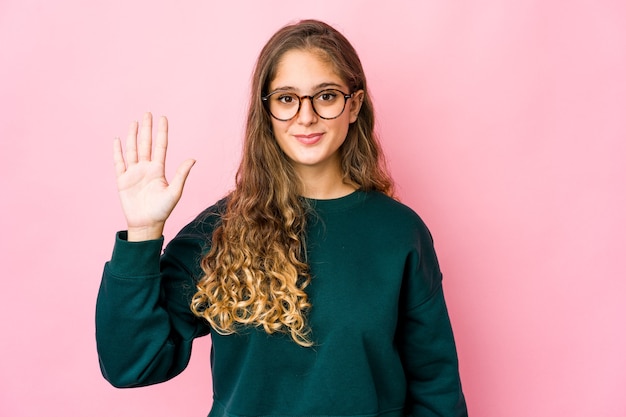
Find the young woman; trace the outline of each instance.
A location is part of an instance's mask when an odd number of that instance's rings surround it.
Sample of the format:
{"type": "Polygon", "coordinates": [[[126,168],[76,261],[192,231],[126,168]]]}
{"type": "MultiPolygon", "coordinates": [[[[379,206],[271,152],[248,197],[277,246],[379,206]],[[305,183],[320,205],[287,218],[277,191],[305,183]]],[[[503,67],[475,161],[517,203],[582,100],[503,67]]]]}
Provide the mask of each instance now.
{"type": "Polygon", "coordinates": [[[188,225],[161,252],[163,225],[179,199],[193,160],[182,163],[170,185],[163,176],[167,143],[167,119],[160,118],[153,151],[151,114],[145,115],[141,128],[134,122],[127,138],[125,156],[117,139],[114,154],[119,192],[128,230],[117,235],[112,258],[105,266],[96,311],[98,353],[103,374],[115,387],[130,387],[158,383],[174,377],[187,366],[194,338],[212,334],[213,416],[466,416],[467,412],[459,378],[456,350],[442,291],[441,275],[429,232],[419,216],[393,198],[393,189],[374,130],[373,110],[361,64],[353,47],[339,32],[322,22],[307,20],[283,28],[272,37],[261,52],[254,73],[243,154],[234,190],[188,225]]]}

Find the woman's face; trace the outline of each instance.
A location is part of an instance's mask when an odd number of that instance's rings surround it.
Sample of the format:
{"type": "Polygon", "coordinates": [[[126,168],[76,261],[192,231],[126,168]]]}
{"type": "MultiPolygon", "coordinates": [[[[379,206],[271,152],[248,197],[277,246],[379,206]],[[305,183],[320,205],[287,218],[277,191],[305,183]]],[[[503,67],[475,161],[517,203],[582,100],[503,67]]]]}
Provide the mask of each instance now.
{"type": "MultiPolygon", "coordinates": [[[[341,171],[338,150],[345,140],[350,123],[356,121],[364,92],[360,90],[347,100],[343,113],[334,119],[322,119],[313,109],[311,100],[302,98],[299,112],[289,121],[281,121],[272,117],[273,132],[280,147],[291,161],[298,173],[303,174],[307,171],[319,173],[328,170],[341,171]]],[[[269,93],[279,91],[277,98],[282,93],[292,93],[298,96],[313,96],[318,93],[329,89],[338,90],[346,94],[352,93],[345,82],[337,73],[331,63],[321,58],[320,51],[290,50],[282,56],[278,64],[275,77],[269,85],[269,93]]],[[[320,110],[324,103],[320,103],[316,109],[320,110]]],[[[319,99],[324,100],[325,95],[319,99]]]]}

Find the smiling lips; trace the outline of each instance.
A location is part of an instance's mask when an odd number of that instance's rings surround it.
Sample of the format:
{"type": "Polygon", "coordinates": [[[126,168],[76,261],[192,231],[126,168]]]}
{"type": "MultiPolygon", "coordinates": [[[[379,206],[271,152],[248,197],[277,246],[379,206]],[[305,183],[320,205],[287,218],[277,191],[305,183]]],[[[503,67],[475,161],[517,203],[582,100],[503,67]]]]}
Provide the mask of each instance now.
{"type": "Polygon", "coordinates": [[[303,135],[293,135],[299,142],[304,144],[307,145],[312,145],[320,141],[323,136],[323,133],[311,133],[313,134],[303,135]]]}

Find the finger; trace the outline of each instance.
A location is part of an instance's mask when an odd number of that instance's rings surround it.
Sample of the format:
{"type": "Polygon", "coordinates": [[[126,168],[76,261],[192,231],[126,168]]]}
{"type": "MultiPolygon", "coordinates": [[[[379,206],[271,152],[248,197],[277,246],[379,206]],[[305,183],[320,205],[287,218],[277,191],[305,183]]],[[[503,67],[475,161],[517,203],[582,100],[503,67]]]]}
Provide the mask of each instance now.
{"type": "Polygon", "coordinates": [[[168,143],[168,122],[166,116],[160,116],[158,123],[158,127],[155,146],[154,148],[153,159],[154,161],[159,162],[164,165],[165,163],[167,149],[168,143]]]}
{"type": "Polygon", "coordinates": [[[126,142],[126,161],[129,165],[137,162],[137,140],[138,126],[138,122],[134,121],[131,124],[128,131],[126,142]]]}
{"type": "Polygon", "coordinates": [[[170,183],[170,187],[175,191],[179,199],[182,192],[182,190],[189,174],[196,161],[192,159],[188,159],[179,166],[171,182],[170,183]]]}
{"type": "Polygon", "coordinates": [[[115,138],[113,144],[113,157],[114,165],[116,176],[120,176],[122,174],[126,171],[126,166],[123,155],[121,141],[119,138],[115,138]]]}
{"type": "Polygon", "coordinates": [[[152,116],[150,112],[146,112],[143,119],[137,147],[138,161],[149,161],[151,157],[152,139],[152,116]]]}

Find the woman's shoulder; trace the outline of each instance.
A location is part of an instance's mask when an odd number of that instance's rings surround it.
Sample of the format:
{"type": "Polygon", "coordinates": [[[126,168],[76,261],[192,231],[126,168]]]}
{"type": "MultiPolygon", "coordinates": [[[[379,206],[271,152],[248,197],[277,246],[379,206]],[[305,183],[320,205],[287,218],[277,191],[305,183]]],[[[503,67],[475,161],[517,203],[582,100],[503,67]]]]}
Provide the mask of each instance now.
{"type": "Polygon", "coordinates": [[[228,198],[224,197],[212,205],[203,210],[193,220],[183,227],[177,235],[176,238],[197,238],[210,239],[213,232],[221,220],[222,217],[225,212],[228,198]]]}
{"type": "Polygon", "coordinates": [[[428,227],[422,217],[410,206],[395,198],[377,191],[367,192],[367,198],[364,205],[372,220],[376,219],[376,222],[388,228],[399,229],[403,230],[407,233],[413,235],[417,234],[423,238],[431,239],[432,238],[428,227]]]}
{"type": "Polygon", "coordinates": [[[421,218],[414,209],[398,199],[377,191],[367,192],[367,203],[372,209],[388,216],[400,216],[401,218],[406,220],[411,219],[416,221],[423,222],[421,218]]]}
{"type": "MultiPolygon", "coordinates": [[[[164,251],[164,256],[168,259],[177,259],[179,264],[187,266],[195,270],[199,265],[198,261],[200,256],[208,251],[212,240],[213,232],[218,225],[224,212],[226,205],[226,199],[222,199],[213,205],[205,209],[196,216],[196,218],[183,227],[167,245],[164,251]]],[[[199,270],[195,272],[199,274],[199,270]]]]}

